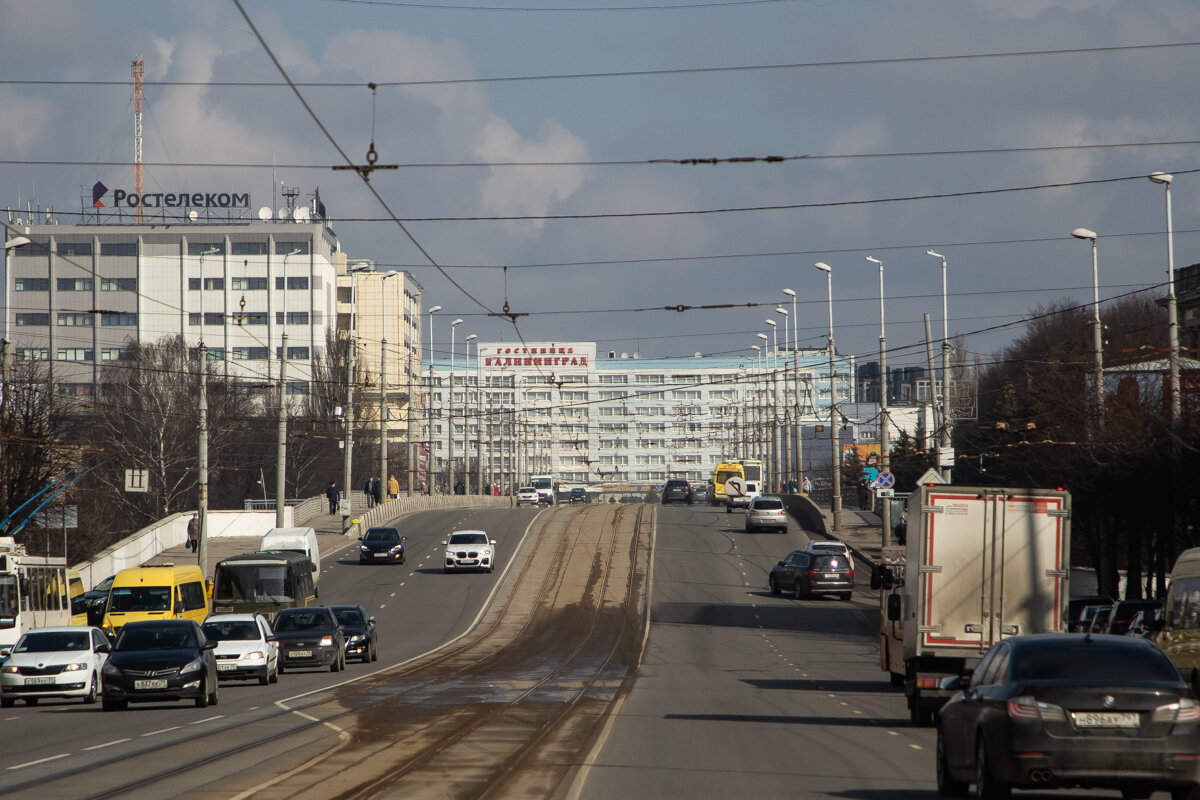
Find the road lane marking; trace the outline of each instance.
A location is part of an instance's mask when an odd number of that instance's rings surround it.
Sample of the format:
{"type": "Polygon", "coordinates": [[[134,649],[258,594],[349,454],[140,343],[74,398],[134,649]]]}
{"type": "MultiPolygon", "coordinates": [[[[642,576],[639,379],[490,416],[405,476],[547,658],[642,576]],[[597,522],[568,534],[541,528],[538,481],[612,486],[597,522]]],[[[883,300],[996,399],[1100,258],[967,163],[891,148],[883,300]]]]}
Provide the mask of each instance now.
{"type": "Polygon", "coordinates": [[[44,763],[62,758],[68,756],[69,754],[64,753],[28,762],[21,764],[8,767],[9,770],[15,770],[44,763]]]}
{"type": "Polygon", "coordinates": [[[386,604],[380,604],[379,608],[382,609],[386,607],[386,604]]]}
{"type": "Polygon", "coordinates": [[[920,744],[910,743],[909,746],[911,749],[918,750],[922,750],[923,748],[920,744]]]}
{"type": "Polygon", "coordinates": [[[116,740],[105,743],[83,748],[83,751],[92,751],[102,749],[111,746],[132,741],[132,738],[124,738],[116,740]]]}
{"type": "Polygon", "coordinates": [[[191,725],[197,725],[206,723],[214,721],[220,719],[224,717],[224,715],[217,715],[212,717],[200,720],[195,721],[188,723],[191,725]]]}
{"type": "Polygon", "coordinates": [[[182,726],[174,726],[169,728],[147,733],[141,735],[144,737],[148,737],[180,729],[182,726]]]}

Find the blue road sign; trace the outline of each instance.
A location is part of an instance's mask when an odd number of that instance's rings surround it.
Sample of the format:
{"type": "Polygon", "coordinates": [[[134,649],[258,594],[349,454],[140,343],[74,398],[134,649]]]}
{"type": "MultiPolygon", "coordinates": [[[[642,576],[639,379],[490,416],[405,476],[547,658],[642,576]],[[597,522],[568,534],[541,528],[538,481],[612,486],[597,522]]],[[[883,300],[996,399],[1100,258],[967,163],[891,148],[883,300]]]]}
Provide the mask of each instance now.
{"type": "Polygon", "coordinates": [[[889,471],[880,473],[877,482],[877,486],[882,489],[892,489],[895,485],[895,474],[889,471]]]}

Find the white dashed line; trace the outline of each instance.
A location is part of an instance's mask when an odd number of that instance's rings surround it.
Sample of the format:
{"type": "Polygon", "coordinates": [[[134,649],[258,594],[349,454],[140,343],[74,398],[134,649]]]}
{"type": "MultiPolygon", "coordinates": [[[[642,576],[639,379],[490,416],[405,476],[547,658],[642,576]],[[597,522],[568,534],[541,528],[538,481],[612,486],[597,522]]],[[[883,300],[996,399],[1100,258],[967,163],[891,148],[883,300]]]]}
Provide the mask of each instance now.
{"type": "Polygon", "coordinates": [[[890,735],[897,736],[900,734],[898,732],[891,730],[890,730],[886,732],[890,735]]]}
{"type": "Polygon", "coordinates": [[[93,751],[132,741],[132,738],[124,738],[115,740],[105,743],[83,748],[83,751],[93,751]]]}
{"type": "Polygon", "coordinates": [[[9,770],[15,770],[30,766],[44,763],[62,758],[67,756],[70,754],[59,754],[56,755],[21,764],[15,765],[8,767],[9,770]]]}
{"type": "Polygon", "coordinates": [[[918,744],[910,743],[909,746],[912,749],[917,750],[921,750],[924,748],[918,744]]]}
{"type": "Polygon", "coordinates": [[[194,721],[189,723],[189,725],[196,725],[203,724],[214,721],[220,719],[224,717],[224,715],[217,715],[212,717],[200,720],[194,721]]]}
{"type": "Polygon", "coordinates": [[[169,728],[147,733],[141,735],[144,737],[148,737],[180,729],[181,726],[174,726],[169,728]]]}

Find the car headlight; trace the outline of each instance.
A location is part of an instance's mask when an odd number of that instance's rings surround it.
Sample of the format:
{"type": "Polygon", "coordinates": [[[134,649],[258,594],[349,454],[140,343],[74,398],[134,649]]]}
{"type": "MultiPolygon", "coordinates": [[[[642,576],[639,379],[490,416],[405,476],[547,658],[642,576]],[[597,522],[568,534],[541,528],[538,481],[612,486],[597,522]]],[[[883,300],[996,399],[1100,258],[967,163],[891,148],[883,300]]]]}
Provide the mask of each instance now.
{"type": "Polygon", "coordinates": [[[16,674],[19,672],[19,668],[14,665],[9,665],[7,664],[0,668],[0,672],[7,674],[16,674]]]}
{"type": "Polygon", "coordinates": [[[120,669],[114,664],[110,662],[106,662],[101,671],[103,676],[108,677],[120,677],[122,674],[120,669]]]}
{"type": "Polygon", "coordinates": [[[486,557],[490,557],[492,553],[493,552],[489,549],[484,548],[486,549],[481,550],[480,552],[482,556],[486,557]]]}
{"type": "Polygon", "coordinates": [[[391,548],[390,552],[394,554],[397,553],[403,552],[405,546],[401,545],[398,545],[391,548]]]}
{"type": "Polygon", "coordinates": [[[369,553],[371,552],[370,548],[364,545],[360,547],[361,552],[365,553],[369,553]]]}
{"type": "Polygon", "coordinates": [[[366,635],[352,635],[349,639],[348,644],[355,644],[360,643],[366,641],[366,635]]]}
{"type": "Polygon", "coordinates": [[[203,660],[198,658],[190,662],[180,669],[180,674],[183,675],[200,670],[203,666],[203,660]]]}
{"type": "Polygon", "coordinates": [[[244,659],[253,661],[265,659],[265,654],[261,651],[251,651],[253,652],[246,653],[243,657],[244,659]]]}
{"type": "Polygon", "coordinates": [[[333,645],[333,636],[323,636],[320,641],[320,646],[328,647],[333,645]]]}
{"type": "Polygon", "coordinates": [[[70,663],[64,666],[64,671],[73,671],[86,670],[89,664],[80,662],[81,663],[70,663]]]}

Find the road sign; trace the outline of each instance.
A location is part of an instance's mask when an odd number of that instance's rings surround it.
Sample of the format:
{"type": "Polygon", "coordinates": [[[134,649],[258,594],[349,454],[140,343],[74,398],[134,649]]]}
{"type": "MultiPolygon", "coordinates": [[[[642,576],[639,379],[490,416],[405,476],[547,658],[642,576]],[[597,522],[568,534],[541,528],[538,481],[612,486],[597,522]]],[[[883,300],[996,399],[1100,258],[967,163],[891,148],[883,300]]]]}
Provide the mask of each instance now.
{"type": "Polygon", "coordinates": [[[876,490],[877,497],[882,498],[890,498],[894,496],[894,489],[884,489],[880,488],[876,490]]]}
{"type": "Polygon", "coordinates": [[[130,469],[125,469],[125,492],[131,492],[144,493],[148,492],[149,484],[149,471],[144,469],[140,470],[130,469]]]}
{"type": "Polygon", "coordinates": [[[745,480],[736,476],[734,476],[727,479],[724,484],[724,492],[729,497],[744,497],[746,494],[746,487],[745,480]]]}
{"type": "Polygon", "coordinates": [[[918,479],[917,484],[919,486],[927,485],[932,483],[941,484],[946,483],[941,474],[933,469],[929,469],[918,479]]]}
{"type": "Polygon", "coordinates": [[[889,471],[885,471],[880,473],[877,480],[877,486],[881,489],[893,489],[895,485],[895,474],[889,471]]]}

